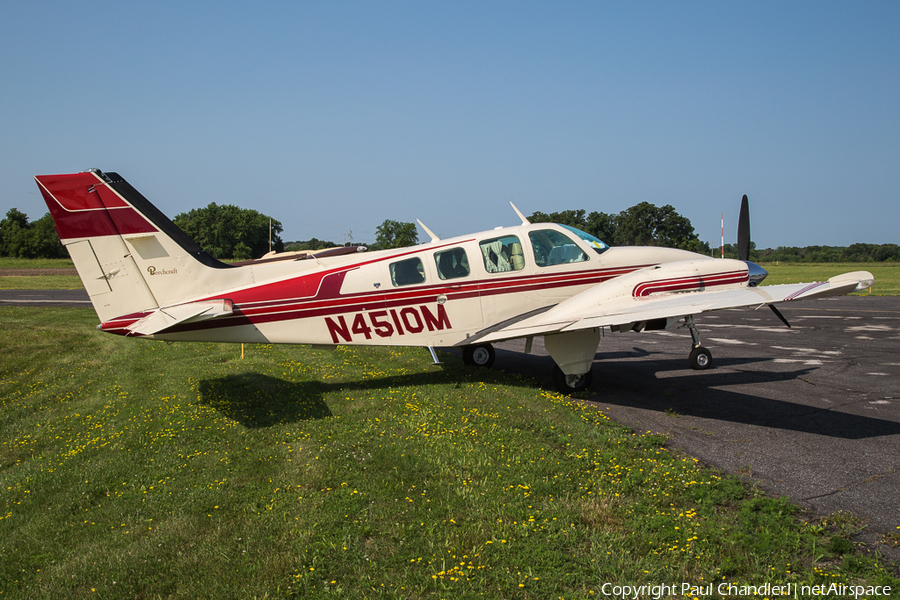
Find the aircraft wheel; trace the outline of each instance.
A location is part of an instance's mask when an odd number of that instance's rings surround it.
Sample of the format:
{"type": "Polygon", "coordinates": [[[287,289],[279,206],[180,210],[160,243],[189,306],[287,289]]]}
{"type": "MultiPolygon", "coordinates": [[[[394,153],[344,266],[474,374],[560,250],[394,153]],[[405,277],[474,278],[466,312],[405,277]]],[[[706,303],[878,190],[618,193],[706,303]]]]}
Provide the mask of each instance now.
{"type": "Polygon", "coordinates": [[[463,360],[466,365],[471,366],[475,366],[489,368],[493,365],[495,358],[495,352],[491,344],[478,344],[478,345],[463,346],[463,360]]]}
{"type": "Polygon", "coordinates": [[[588,388],[592,381],[592,371],[579,375],[567,375],[563,373],[559,366],[554,366],[552,378],[555,386],[560,393],[569,394],[579,392],[588,388]]]}
{"type": "Polygon", "coordinates": [[[698,346],[692,350],[689,356],[689,363],[692,369],[697,370],[704,370],[711,366],[712,358],[710,351],[704,347],[698,346]]]}

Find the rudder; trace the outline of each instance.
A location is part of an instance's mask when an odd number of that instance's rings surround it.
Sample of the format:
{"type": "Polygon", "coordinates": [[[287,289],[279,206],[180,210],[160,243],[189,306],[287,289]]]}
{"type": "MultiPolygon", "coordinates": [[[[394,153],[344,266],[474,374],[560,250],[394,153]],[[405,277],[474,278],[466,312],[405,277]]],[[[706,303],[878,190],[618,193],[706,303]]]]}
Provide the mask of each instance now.
{"type": "Polygon", "coordinates": [[[216,274],[230,267],[211,257],[123,179],[116,174],[91,170],[74,174],[35,176],[36,181],[53,218],[60,239],[67,249],[102,322],[175,304],[213,291],[222,281],[216,274]]]}

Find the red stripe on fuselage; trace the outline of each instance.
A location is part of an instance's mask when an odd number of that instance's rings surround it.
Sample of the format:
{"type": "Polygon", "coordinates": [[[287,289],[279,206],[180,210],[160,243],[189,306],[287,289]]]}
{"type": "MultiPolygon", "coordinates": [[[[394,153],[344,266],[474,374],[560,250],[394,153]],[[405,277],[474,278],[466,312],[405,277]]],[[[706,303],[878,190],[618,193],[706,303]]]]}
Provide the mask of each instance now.
{"type": "MultiPolygon", "coordinates": [[[[359,266],[354,265],[327,272],[314,273],[301,277],[246,289],[235,293],[218,294],[216,298],[227,296],[234,302],[235,315],[207,321],[180,325],[165,332],[169,333],[296,320],[315,317],[334,316],[366,310],[400,308],[437,302],[438,296],[445,295],[448,301],[485,296],[496,296],[515,293],[597,284],[643,267],[641,266],[571,272],[533,276],[524,275],[492,280],[451,280],[446,284],[400,288],[350,294],[339,294],[345,274],[359,266]],[[315,289],[310,296],[300,297],[295,296],[298,286],[308,292],[315,289]],[[273,292],[277,289],[283,292],[294,292],[293,297],[279,298],[273,292]],[[266,300],[258,300],[259,288],[265,288],[266,300]]],[[[124,328],[149,313],[122,316],[109,324],[111,333],[120,328],[123,334],[127,333],[124,328]]]]}

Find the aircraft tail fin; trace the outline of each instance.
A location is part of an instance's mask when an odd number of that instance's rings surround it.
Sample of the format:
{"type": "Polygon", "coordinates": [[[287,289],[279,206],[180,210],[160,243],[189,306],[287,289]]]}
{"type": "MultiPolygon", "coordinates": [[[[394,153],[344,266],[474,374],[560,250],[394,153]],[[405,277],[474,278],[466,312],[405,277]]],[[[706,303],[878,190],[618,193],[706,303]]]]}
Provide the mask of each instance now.
{"type": "Polygon", "coordinates": [[[137,314],[214,292],[219,279],[214,274],[230,267],[206,253],[126,181],[117,174],[91,170],[73,174],[35,176],[36,181],[52,216],[59,236],[69,253],[101,321],[105,322],[124,315],[137,314]]]}

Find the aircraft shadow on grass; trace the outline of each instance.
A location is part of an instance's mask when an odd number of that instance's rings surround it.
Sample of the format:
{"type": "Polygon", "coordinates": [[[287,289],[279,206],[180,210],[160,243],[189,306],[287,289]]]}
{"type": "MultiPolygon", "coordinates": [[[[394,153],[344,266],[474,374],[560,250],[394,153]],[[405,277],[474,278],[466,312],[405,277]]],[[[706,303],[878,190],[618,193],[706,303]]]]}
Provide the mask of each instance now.
{"type": "Polygon", "coordinates": [[[226,417],[236,421],[249,428],[269,427],[281,423],[314,420],[332,416],[331,411],[322,398],[324,384],[317,381],[303,382],[292,382],[257,373],[245,373],[217,378],[205,379],[200,382],[201,403],[210,406],[226,417]]]}
{"type": "Polygon", "coordinates": [[[258,373],[247,373],[200,380],[201,404],[209,406],[225,416],[236,421],[249,428],[262,428],[284,423],[307,421],[332,417],[333,413],[324,399],[327,394],[340,390],[375,390],[459,382],[476,380],[480,381],[499,380],[509,383],[508,378],[501,372],[465,368],[460,364],[449,368],[427,372],[368,379],[356,382],[348,381],[333,383],[318,381],[293,382],[258,373]]]}
{"type": "MultiPolygon", "coordinates": [[[[720,367],[734,367],[766,360],[740,358],[719,360],[720,369],[699,373],[687,370],[682,358],[663,359],[654,357],[655,353],[637,347],[632,350],[598,354],[595,369],[598,395],[594,399],[604,403],[662,412],[674,410],[680,415],[788,430],[847,439],[859,439],[900,434],[900,423],[724,389],[741,386],[805,379],[815,368],[806,368],[780,372],[725,370],[720,367]],[[670,375],[660,379],[656,374],[680,371],[687,371],[684,376],[670,375]],[[638,357],[642,360],[621,360],[638,357]]],[[[536,364],[552,360],[549,356],[526,355],[498,350],[499,369],[495,371],[452,365],[430,372],[384,377],[355,382],[328,383],[320,381],[293,382],[257,373],[249,373],[202,380],[200,384],[201,402],[249,428],[269,427],[281,423],[299,422],[332,417],[332,412],[323,397],[336,390],[373,390],[475,380],[505,380],[503,373],[519,374],[531,378],[536,364]]],[[[540,380],[532,383],[552,390],[552,382],[540,380]]]]}

